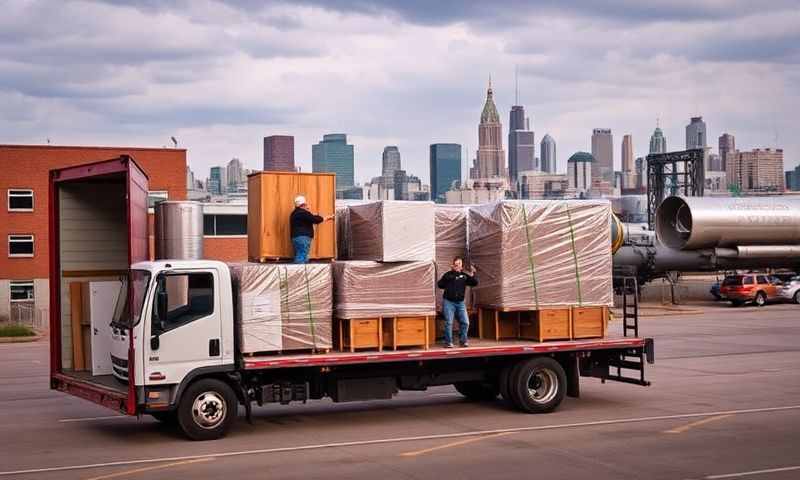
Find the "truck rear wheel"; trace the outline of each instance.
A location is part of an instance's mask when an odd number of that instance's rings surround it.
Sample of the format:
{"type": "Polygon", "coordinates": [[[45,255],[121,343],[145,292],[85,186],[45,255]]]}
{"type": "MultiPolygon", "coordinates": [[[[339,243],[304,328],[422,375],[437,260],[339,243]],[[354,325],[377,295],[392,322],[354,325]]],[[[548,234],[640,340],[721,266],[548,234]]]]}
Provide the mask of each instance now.
{"type": "Polygon", "coordinates": [[[515,363],[510,363],[501,370],[499,375],[498,382],[500,394],[505,401],[513,405],[514,401],[510,393],[509,387],[510,383],[510,379],[511,373],[516,365],[515,363]]]}
{"type": "Polygon", "coordinates": [[[490,401],[496,399],[499,392],[498,387],[492,384],[476,381],[470,381],[468,382],[459,382],[454,384],[455,389],[465,397],[470,400],[477,401],[490,401]]]}
{"type": "Polygon", "coordinates": [[[561,365],[554,359],[547,357],[538,357],[525,361],[513,369],[509,378],[509,393],[514,400],[514,405],[519,409],[527,413],[545,413],[554,410],[562,401],[566,393],[566,375],[561,365]]]}
{"type": "Polygon", "coordinates": [[[211,440],[223,437],[237,416],[238,410],[238,401],[231,387],[219,380],[207,378],[191,384],[184,393],[180,401],[177,413],[178,421],[182,431],[192,440],[211,440]]]}

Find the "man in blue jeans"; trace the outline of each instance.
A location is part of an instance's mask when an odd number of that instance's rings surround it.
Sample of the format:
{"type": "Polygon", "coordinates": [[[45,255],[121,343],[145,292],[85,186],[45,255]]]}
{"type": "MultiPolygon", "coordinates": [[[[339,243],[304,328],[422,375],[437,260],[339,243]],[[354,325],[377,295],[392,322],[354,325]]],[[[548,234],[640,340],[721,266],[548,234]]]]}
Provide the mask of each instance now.
{"type": "Polygon", "coordinates": [[[469,274],[463,271],[463,258],[455,257],[451,266],[451,270],[445,273],[437,283],[438,288],[443,289],[443,314],[445,318],[445,348],[453,348],[452,330],[454,314],[458,313],[460,330],[460,346],[465,347],[469,346],[468,337],[469,320],[464,300],[466,286],[474,287],[478,285],[478,280],[475,274],[474,266],[470,266],[469,274]]]}
{"type": "Polygon", "coordinates": [[[304,196],[301,195],[294,198],[295,208],[290,217],[290,227],[292,244],[294,249],[294,263],[308,263],[308,258],[314,234],[314,225],[333,219],[332,215],[324,217],[312,213],[308,204],[304,196]]]}

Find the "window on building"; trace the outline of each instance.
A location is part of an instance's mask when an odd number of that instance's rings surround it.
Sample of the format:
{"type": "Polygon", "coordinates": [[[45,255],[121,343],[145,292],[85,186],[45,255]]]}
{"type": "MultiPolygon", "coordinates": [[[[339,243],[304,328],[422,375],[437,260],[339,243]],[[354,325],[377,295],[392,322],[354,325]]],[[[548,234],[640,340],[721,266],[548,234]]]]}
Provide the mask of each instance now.
{"type": "Polygon", "coordinates": [[[10,281],[10,298],[11,302],[30,302],[34,301],[34,285],[33,281],[10,281]]]}
{"type": "Polygon", "coordinates": [[[17,211],[28,212],[33,211],[34,205],[34,194],[32,189],[8,189],[8,211],[17,211]]]}
{"type": "Polygon", "coordinates": [[[149,209],[153,209],[156,204],[160,202],[168,199],[168,191],[148,191],[148,196],[147,200],[149,209]]]}
{"type": "Polygon", "coordinates": [[[8,235],[8,257],[32,257],[34,253],[34,235],[8,235]]]}
{"type": "Polygon", "coordinates": [[[206,214],[204,217],[204,235],[209,236],[234,236],[247,235],[247,215],[235,214],[206,214]]]}

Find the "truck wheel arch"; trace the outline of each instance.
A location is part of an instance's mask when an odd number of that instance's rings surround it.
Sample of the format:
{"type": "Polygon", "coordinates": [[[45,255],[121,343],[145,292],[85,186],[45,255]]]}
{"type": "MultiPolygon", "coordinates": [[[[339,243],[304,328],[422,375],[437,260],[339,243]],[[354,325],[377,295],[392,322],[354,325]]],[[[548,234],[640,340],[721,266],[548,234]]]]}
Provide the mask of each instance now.
{"type": "Polygon", "coordinates": [[[170,405],[171,409],[177,408],[180,399],[188,387],[193,383],[201,379],[208,378],[214,378],[222,381],[228,384],[235,392],[239,401],[243,403],[245,399],[241,398],[240,391],[240,387],[233,382],[229,374],[235,371],[235,366],[231,365],[227,366],[215,366],[199,367],[190,371],[184,378],[178,386],[174,396],[171,400],[170,405]]]}

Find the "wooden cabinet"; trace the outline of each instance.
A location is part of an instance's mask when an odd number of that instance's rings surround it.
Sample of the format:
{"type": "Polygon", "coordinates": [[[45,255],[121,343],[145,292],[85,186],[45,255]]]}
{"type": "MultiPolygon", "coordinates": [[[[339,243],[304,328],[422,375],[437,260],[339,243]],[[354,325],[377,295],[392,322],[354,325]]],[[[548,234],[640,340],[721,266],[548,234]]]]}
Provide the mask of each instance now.
{"type": "MultiPolygon", "coordinates": [[[[289,217],[294,209],[294,198],[299,195],[303,195],[310,206],[311,211],[324,217],[335,213],[335,173],[314,173],[272,172],[266,171],[248,175],[248,256],[250,260],[258,262],[293,258],[294,254],[291,242],[289,217]]],[[[336,236],[335,221],[329,220],[315,226],[315,235],[309,257],[311,259],[334,259],[336,252],[336,236]]]]}
{"type": "Polygon", "coordinates": [[[609,312],[608,307],[572,307],[572,327],[574,339],[597,338],[602,338],[606,336],[607,332],[607,324],[609,317],[609,312]]]}

